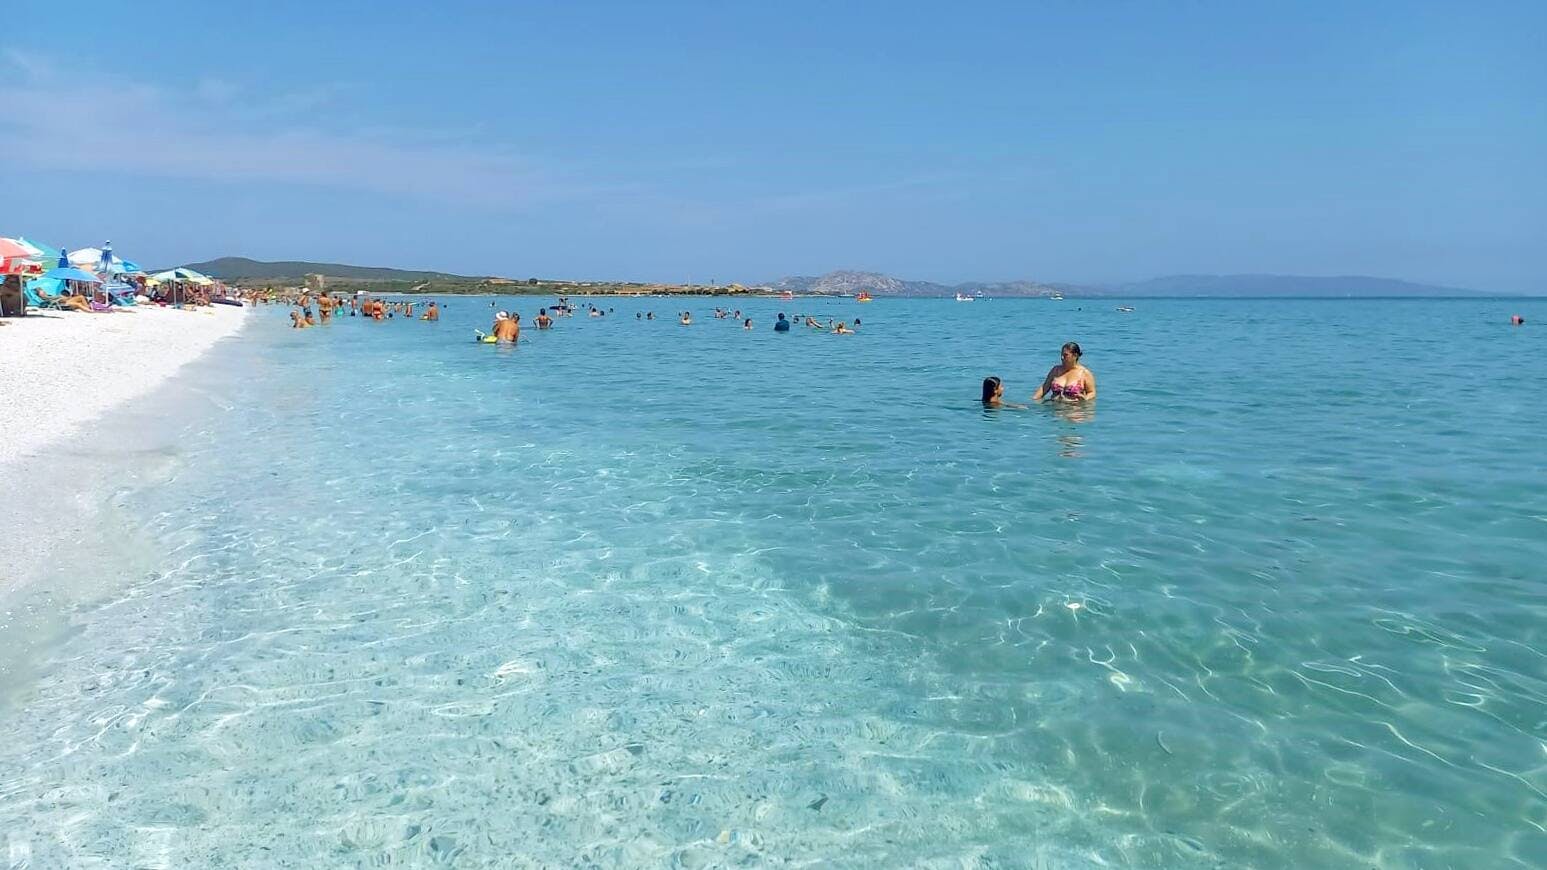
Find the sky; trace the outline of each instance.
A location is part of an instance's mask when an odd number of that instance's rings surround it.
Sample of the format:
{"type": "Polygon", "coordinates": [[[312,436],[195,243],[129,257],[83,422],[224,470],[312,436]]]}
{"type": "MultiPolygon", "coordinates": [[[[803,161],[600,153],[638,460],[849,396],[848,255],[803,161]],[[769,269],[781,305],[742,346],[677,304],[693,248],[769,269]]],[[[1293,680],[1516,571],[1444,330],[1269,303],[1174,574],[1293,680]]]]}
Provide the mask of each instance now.
{"type": "Polygon", "coordinates": [[[10,0],[0,52],[0,232],[73,248],[102,243],[153,266],[235,255],[545,278],[751,283],[840,269],[874,270],[914,280],[1113,282],[1182,273],[1370,274],[1501,292],[1547,293],[1547,2],[1338,2],[674,3],[373,3],[270,0],[255,4],[10,0]]]}

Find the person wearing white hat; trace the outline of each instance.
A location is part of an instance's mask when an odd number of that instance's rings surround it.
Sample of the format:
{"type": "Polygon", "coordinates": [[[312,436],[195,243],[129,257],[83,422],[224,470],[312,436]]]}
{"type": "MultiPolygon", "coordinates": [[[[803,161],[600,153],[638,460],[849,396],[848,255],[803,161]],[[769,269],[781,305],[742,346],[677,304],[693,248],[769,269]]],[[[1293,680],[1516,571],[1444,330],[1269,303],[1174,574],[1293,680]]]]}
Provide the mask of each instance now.
{"type": "Polygon", "coordinates": [[[514,343],[518,342],[520,329],[518,318],[513,318],[508,312],[501,310],[496,315],[492,329],[492,333],[498,341],[514,343]]]}

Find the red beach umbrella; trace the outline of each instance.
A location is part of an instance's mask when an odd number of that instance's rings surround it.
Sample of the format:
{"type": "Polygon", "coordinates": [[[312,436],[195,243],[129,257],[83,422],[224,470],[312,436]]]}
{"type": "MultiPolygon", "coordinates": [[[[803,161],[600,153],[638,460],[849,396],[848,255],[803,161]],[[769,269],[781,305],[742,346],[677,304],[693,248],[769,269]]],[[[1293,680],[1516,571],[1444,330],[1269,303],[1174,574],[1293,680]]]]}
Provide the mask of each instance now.
{"type": "Polygon", "coordinates": [[[36,270],[39,265],[32,259],[35,255],[31,250],[9,239],[0,238],[0,275],[21,274],[36,270]]]}

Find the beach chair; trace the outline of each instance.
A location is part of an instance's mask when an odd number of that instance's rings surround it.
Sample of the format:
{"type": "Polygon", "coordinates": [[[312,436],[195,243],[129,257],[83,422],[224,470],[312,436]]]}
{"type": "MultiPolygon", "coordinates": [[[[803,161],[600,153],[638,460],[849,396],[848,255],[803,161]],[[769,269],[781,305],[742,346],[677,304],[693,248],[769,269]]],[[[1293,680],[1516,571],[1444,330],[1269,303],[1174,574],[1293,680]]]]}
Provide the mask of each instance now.
{"type": "Polygon", "coordinates": [[[30,286],[24,288],[23,293],[26,306],[45,310],[64,310],[65,306],[53,297],[46,297],[38,290],[30,286]]]}
{"type": "Polygon", "coordinates": [[[105,286],[103,290],[111,304],[117,306],[132,306],[136,304],[135,295],[135,288],[126,284],[114,284],[105,286]]]}

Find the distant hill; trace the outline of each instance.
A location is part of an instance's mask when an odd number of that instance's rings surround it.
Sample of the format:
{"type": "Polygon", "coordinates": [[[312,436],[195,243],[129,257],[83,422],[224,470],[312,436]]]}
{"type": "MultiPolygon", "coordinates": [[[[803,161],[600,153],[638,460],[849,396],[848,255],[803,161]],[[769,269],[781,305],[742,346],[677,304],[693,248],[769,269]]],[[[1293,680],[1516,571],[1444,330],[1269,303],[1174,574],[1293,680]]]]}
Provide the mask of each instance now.
{"type": "Polygon", "coordinates": [[[953,285],[947,285],[924,281],[909,281],[873,272],[835,271],[822,276],[795,276],[784,278],[769,285],[772,289],[803,293],[834,295],[855,295],[862,291],[877,296],[952,296],[958,292],[1002,297],[1023,296],[1049,296],[1057,289],[1051,285],[1028,281],[1000,282],[972,282],[953,285]]]}
{"type": "Polygon", "coordinates": [[[1277,275],[1178,275],[1120,284],[1090,285],[1028,281],[990,282],[968,282],[950,285],[921,281],[911,281],[871,272],[837,271],[821,276],[792,276],[771,283],[771,288],[799,293],[850,295],[863,291],[879,296],[950,296],[960,293],[993,297],[1044,297],[1059,293],[1069,296],[1155,297],[1160,296],[1206,297],[1428,297],[1477,295],[1480,291],[1392,279],[1361,276],[1324,277],[1277,275]]]}
{"type": "Polygon", "coordinates": [[[790,276],[775,282],[771,286],[775,290],[828,295],[854,295],[862,291],[878,296],[924,296],[949,295],[951,291],[943,285],[919,281],[907,281],[877,273],[842,270],[819,276],[790,276]]]}
{"type": "Polygon", "coordinates": [[[448,280],[456,281],[479,280],[475,277],[447,273],[300,261],[264,262],[241,257],[223,257],[199,263],[184,264],[186,267],[219,278],[229,280],[262,278],[304,280],[307,275],[320,274],[330,278],[377,281],[401,281],[418,282],[448,280]]]}

